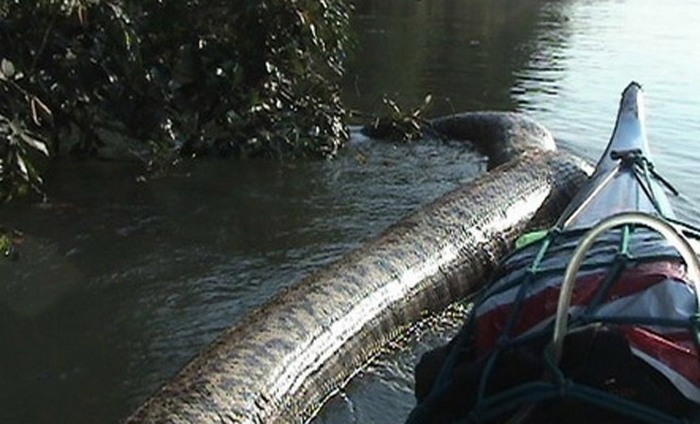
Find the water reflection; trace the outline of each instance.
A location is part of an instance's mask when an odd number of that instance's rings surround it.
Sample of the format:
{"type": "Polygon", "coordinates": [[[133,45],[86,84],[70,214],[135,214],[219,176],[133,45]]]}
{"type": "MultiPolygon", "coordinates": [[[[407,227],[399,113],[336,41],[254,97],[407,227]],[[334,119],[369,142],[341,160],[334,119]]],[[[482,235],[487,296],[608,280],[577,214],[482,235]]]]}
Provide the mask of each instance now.
{"type": "Polygon", "coordinates": [[[429,0],[408,2],[399,0],[356,0],[354,23],[358,33],[358,51],[348,70],[345,98],[350,105],[364,111],[377,110],[383,92],[396,97],[401,104],[415,106],[421,103],[426,94],[433,93],[435,106],[429,111],[436,115],[467,110],[491,109],[512,110],[515,106],[508,92],[516,79],[516,71],[522,68],[529,59],[533,48],[530,40],[534,37],[542,1],[528,0],[513,2],[502,0],[441,1],[429,0]]]}
{"type": "Polygon", "coordinates": [[[700,124],[696,118],[700,110],[700,101],[698,97],[700,56],[696,47],[700,34],[694,19],[700,12],[700,3],[688,0],[646,0],[624,1],[608,0],[597,2],[550,2],[543,9],[543,17],[538,28],[541,50],[549,53],[552,60],[543,67],[531,62],[521,71],[517,85],[529,87],[513,94],[520,108],[544,123],[563,141],[563,145],[584,156],[594,158],[601,154],[613,128],[619,92],[629,81],[636,80],[645,87],[647,103],[647,128],[657,169],[677,186],[686,198],[672,199],[681,218],[698,223],[697,205],[700,201],[700,190],[696,181],[688,176],[694,175],[700,155],[695,146],[700,135],[700,124]],[[556,93],[532,88],[550,84],[540,80],[556,81],[556,93]]]}
{"type": "Polygon", "coordinates": [[[413,209],[483,172],[485,161],[467,145],[433,142],[403,146],[360,140],[337,161],[304,163],[205,161],[172,176],[143,183],[137,182],[132,171],[115,164],[81,164],[62,170],[51,178],[50,204],[42,207],[15,205],[2,209],[2,220],[26,233],[19,262],[0,261],[0,416],[0,422],[33,423],[69,422],[73,423],[114,422],[132,410],[218,334],[275,293],[362,243],[413,209]]]}
{"type": "MultiPolygon", "coordinates": [[[[409,211],[484,171],[484,161],[464,145],[433,142],[404,145],[358,142],[338,161],[297,164],[208,162],[166,178],[139,184],[121,164],[81,164],[56,174],[50,189],[50,207],[16,206],[2,207],[0,221],[24,230],[26,237],[19,263],[0,262],[0,422],[33,423],[75,423],[114,422],[131,410],[223,329],[282,288],[362,243],[409,211]]],[[[620,90],[633,78],[646,84],[649,102],[649,131],[659,170],[679,186],[686,196],[676,201],[681,218],[697,220],[700,192],[693,178],[700,153],[693,146],[700,134],[697,66],[700,62],[695,43],[700,37],[692,19],[700,12],[700,5],[690,0],[577,1],[437,0],[356,0],[359,51],[349,69],[345,93],[348,105],[368,112],[376,108],[383,93],[396,94],[408,107],[420,104],[428,91],[435,96],[431,115],[473,109],[520,109],[552,128],[566,147],[592,157],[602,151],[612,129],[620,90]]],[[[411,370],[419,354],[448,336],[459,320],[447,318],[444,325],[436,325],[397,344],[367,369],[321,412],[318,422],[400,422],[413,403],[411,370]]]]}
{"type": "Polygon", "coordinates": [[[558,102],[564,101],[560,98],[561,86],[561,81],[566,71],[567,48],[571,37],[569,10],[572,6],[570,2],[551,2],[543,5],[534,36],[525,47],[529,53],[528,59],[523,66],[515,71],[516,80],[511,89],[511,96],[517,104],[517,109],[525,109],[531,111],[539,110],[544,107],[541,98],[546,98],[558,102]]]}
{"type": "MultiPolygon", "coordinates": [[[[522,2],[515,9],[500,2],[449,2],[450,6],[460,10],[441,20],[425,10],[435,11],[426,4],[447,10],[444,2],[427,2],[411,16],[404,13],[399,15],[405,27],[431,28],[431,35],[424,35],[414,47],[402,43],[402,37],[393,45],[388,45],[393,24],[387,24],[383,32],[375,28],[397,17],[385,17],[386,9],[376,10],[357,25],[372,27],[367,43],[377,33],[384,33],[385,41],[374,40],[385,53],[373,52],[374,58],[392,57],[394,49],[418,49],[433,42],[443,45],[427,49],[437,55],[425,54],[415,67],[404,72],[430,76],[415,78],[415,86],[402,88],[414,103],[421,94],[419,90],[431,91],[438,98],[461,98],[461,109],[505,107],[525,112],[552,128],[562,146],[594,160],[601,154],[612,130],[621,89],[632,80],[638,80],[647,87],[648,131],[658,169],[678,185],[685,196],[673,200],[679,216],[694,223],[699,222],[700,190],[695,179],[699,152],[692,147],[700,135],[700,127],[694,116],[700,113],[698,97],[700,55],[695,47],[700,36],[692,17],[700,12],[700,3],[689,1],[610,1],[597,2],[554,1],[522,2]],[[493,29],[491,16],[510,16],[517,20],[501,19],[507,23],[501,33],[493,29]],[[483,13],[463,13],[472,6],[483,13]],[[509,95],[498,91],[508,87],[509,95]],[[521,8],[517,13],[503,13],[521,8]],[[493,14],[486,13],[491,4],[493,14]]],[[[318,417],[318,422],[394,422],[403,420],[414,401],[410,393],[412,368],[424,348],[423,340],[439,343],[440,330],[433,332],[429,327],[426,333],[387,353],[349,385],[341,397],[334,398],[318,417]]],[[[450,111],[438,106],[438,113],[450,111]]]]}

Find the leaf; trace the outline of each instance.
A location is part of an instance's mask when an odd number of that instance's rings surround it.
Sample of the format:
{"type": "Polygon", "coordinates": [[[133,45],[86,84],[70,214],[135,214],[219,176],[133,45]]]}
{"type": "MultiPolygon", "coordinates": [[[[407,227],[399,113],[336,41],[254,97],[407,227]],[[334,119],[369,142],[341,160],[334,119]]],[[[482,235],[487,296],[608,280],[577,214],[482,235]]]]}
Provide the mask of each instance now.
{"type": "Polygon", "coordinates": [[[82,27],[87,27],[88,23],[88,12],[87,8],[83,5],[78,6],[78,18],[80,23],[82,27]]]}
{"type": "Polygon", "coordinates": [[[3,234],[0,234],[0,252],[1,252],[6,255],[10,250],[12,244],[10,239],[7,235],[3,234]]]}
{"type": "Polygon", "coordinates": [[[14,64],[10,61],[4,58],[0,62],[0,70],[2,74],[5,78],[9,79],[13,77],[15,73],[15,69],[14,64]]]}
{"type": "Polygon", "coordinates": [[[384,104],[391,109],[396,116],[398,116],[402,115],[401,111],[396,102],[389,98],[385,97],[383,100],[384,104]]]}
{"type": "Polygon", "coordinates": [[[53,120],[53,115],[51,110],[36,96],[32,96],[30,103],[33,121],[38,125],[41,125],[39,118],[39,112],[41,112],[49,121],[53,120]]]}
{"type": "Polygon", "coordinates": [[[49,152],[46,146],[45,142],[38,139],[30,136],[24,131],[19,134],[23,141],[31,147],[42,152],[45,156],[49,156],[49,152]]]}
{"type": "Polygon", "coordinates": [[[29,176],[27,167],[21,155],[17,155],[16,158],[17,164],[22,175],[22,176],[25,180],[29,180],[29,176]]]}

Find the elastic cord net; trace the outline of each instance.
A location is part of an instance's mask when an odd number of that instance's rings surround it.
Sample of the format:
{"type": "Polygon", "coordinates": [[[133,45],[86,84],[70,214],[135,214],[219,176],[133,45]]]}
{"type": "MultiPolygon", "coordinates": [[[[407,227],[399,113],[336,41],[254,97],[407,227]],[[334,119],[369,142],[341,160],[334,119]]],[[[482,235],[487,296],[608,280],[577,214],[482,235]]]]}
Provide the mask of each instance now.
{"type": "MultiPolygon", "coordinates": [[[[541,337],[552,338],[554,321],[526,332],[516,331],[525,309],[525,300],[532,294],[529,289],[540,279],[555,278],[564,274],[565,268],[549,259],[550,254],[562,254],[562,245],[582,237],[590,228],[563,231],[554,227],[543,239],[540,234],[533,242],[517,249],[504,261],[525,268],[513,279],[494,279],[495,283],[482,290],[468,319],[458,335],[437,377],[430,393],[414,410],[407,422],[413,424],[428,422],[433,410],[452,388],[455,368],[466,357],[483,355],[473,341],[478,337],[479,306],[515,291],[515,296],[500,334],[483,357],[483,370],[480,375],[475,403],[468,415],[458,422],[471,423],[485,422],[516,414],[508,423],[514,423],[527,416],[528,406],[548,400],[571,399],[593,405],[637,419],[641,422],[660,423],[682,423],[688,420],[580,383],[568,377],[558,364],[560,353],[552,342],[542,350],[541,357],[545,372],[543,377],[493,393],[489,391],[500,356],[509,349],[520,346],[541,337]],[[518,261],[518,256],[529,250],[532,259],[528,267],[518,261]]],[[[689,331],[695,342],[695,349],[700,351],[700,330],[698,309],[684,319],[670,319],[666,317],[630,316],[614,316],[598,314],[623,274],[636,266],[665,262],[682,262],[678,254],[665,250],[633,254],[631,247],[633,234],[640,234],[639,225],[625,224],[618,228],[617,248],[611,258],[601,261],[601,255],[593,255],[580,266],[582,273],[604,270],[605,275],[585,306],[566,324],[566,333],[574,332],[594,325],[635,326],[682,329],[689,331]]],[[[620,155],[620,166],[632,168],[656,207],[660,209],[649,178],[660,179],[649,162],[639,154],[620,155]]],[[[684,227],[680,230],[687,235],[697,234],[697,229],[684,227]]],[[[661,180],[664,186],[671,187],[665,180],[661,180]]]]}

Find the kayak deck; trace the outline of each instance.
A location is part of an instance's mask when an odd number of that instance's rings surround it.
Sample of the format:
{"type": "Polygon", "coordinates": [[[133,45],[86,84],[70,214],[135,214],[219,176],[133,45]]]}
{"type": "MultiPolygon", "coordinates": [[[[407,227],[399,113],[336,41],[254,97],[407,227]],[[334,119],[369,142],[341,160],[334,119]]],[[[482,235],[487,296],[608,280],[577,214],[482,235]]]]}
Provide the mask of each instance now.
{"type": "Polygon", "coordinates": [[[698,358],[700,325],[694,318],[699,311],[696,287],[698,276],[697,258],[678,228],[667,221],[675,218],[664,190],[670,187],[653,169],[643,123],[643,105],[640,85],[632,83],[624,90],[613,135],[588,184],[577,195],[552,230],[517,249],[504,260],[493,281],[484,288],[461,332],[448,345],[426,354],[416,370],[416,394],[420,404],[411,414],[408,423],[457,422],[588,422],[613,419],[632,419],[624,422],[679,423],[700,412],[700,362],[698,358]]]}
{"type": "Polygon", "coordinates": [[[650,150],[644,124],[644,112],[643,93],[639,84],[632,82],[623,92],[613,133],[606,149],[596,165],[595,171],[588,182],[572,201],[556,225],[561,229],[568,229],[590,227],[608,216],[623,212],[641,212],[673,219],[675,216],[664,190],[665,181],[658,179],[650,160],[650,150]]]}

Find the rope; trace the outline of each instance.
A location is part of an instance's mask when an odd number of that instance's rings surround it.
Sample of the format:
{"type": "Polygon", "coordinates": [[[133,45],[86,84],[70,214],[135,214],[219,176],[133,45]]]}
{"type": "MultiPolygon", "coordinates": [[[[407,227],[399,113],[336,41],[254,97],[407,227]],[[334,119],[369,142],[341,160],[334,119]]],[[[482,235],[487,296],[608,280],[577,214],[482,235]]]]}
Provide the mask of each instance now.
{"type": "Polygon", "coordinates": [[[653,163],[648,158],[644,156],[641,150],[637,149],[623,151],[615,151],[611,152],[611,159],[620,160],[619,167],[624,168],[631,169],[636,177],[645,193],[657,210],[661,213],[661,208],[658,202],[658,198],[655,192],[652,182],[652,177],[675,196],[679,196],[679,191],[667,180],[656,171],[653,163]]]}
{"type": "MultiPolygon", "coordinates": [[[[514,424],[527,417],[534,404],[544,401],[568,398],[594,405],[638,419],[642,422],[679,424],[687,421],[663,412],[568,379],[558,365],[562,354],[564,338],[569,331],[595,324],[636,325],[688,329],[694,337],[696,346],[700,351],[700,263],[683,233],[700,239],[700,229],[686,225],[678,226],[679,222],[665,218],[652,182],[653,177],[674,194],[679,194],[669,183],[654,171],[653,164],[638,150],[611,153],[611,158],[620,160],[619,167],[631,170],[661,217],[657,217],[636,212],[626,212],[606,218],[590,229],[563,230],[557,227],[525,237],[506,261],[540,243],[532,261],[521,277],[507,284],[499,284],[497,279],[482,290],[475,303],[479,305],[490,297],[517,288],[514,302],[501,335],[484,363],[478,383],[475,403],[469,414],[459,423],[477,423],[495,419],[517,412],[508,422],[514,424]],[[698,312],[686,320],[657,317],[603,316],[595,314],[628,265],[664,260],[676,260],[679,256],[664,254],[651,254],[635,257],[630,252],[631,233],[640,225],[657,231],[676,248],[687,267],[689,278],[694,284],[698,312]],[[551,337],[551,341],[541,354],[546,372],[543,380],[529,382],[492,394],[487,393],[499,358],[506,349],[530,342],[541,337],[551,337]],[[564,272],[564,276],[553,325],[518,336],[512,334],[520,315],[529,289],[537,278],[564,272]],[[584,311],[570,325],[568,313],[577,273],[581,270],[607,268],[607,274],[584,311]],[[602,233],[621,226],[617,253],[610,261],[584,261],[586,254],[602,233]],[[582,237],[566,267],[542,267],[544,260],[553,244],[559,238],[582,237]]],[[[414,424],[428,422],[440,400],[452,388],[454,368],[472,349],[476,324],[477,307],[473,307],[467,321],[458,334],[428,396],[412,411],[407,423],[414,424]]]]}
{"type": "MultiPolygon", "coordinates": [[[[635,212],[626,212],[609,217],[601,221],[586,234],[573,254],[572,258],[565,272],[558,303],[552,340],[555,356],[558,361],[561,356],[568,319],[568,312],[576,276],[586,254],[599,235],[615,227],[633,224],[641,224],[657,231],[667,239],[680,253],[688,268],[689,279],[695,284],[695,292],[700,294],[700,264],[696,255],[686,239],[681,235],[667,222],[653,216],[635,212]]],[[[700,313],[700,303],[697,307],[700,313]]],[[[700,298],[696,294],[696,301],[700,298]]]]}

